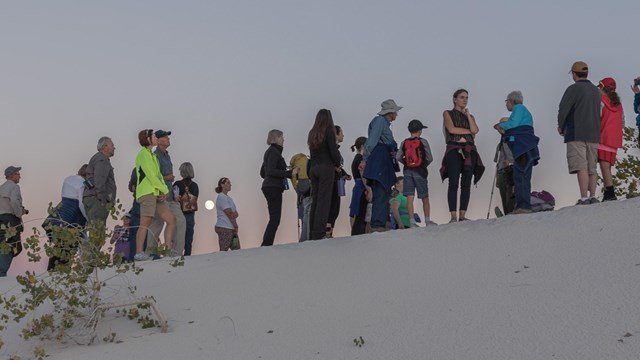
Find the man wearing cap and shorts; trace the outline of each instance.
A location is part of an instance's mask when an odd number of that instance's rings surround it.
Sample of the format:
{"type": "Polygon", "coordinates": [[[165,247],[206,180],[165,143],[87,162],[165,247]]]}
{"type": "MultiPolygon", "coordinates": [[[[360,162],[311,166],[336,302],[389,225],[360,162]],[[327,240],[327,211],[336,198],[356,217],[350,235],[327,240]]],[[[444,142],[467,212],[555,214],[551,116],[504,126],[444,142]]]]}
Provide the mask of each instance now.
{"type": "MultiPolygon", "coordinates": [[[[175,200],[176,190],[172,186],[175,179],[171,158],[167,149],[171,145],[170,140],[171,131],[157,130],[155,133],[157,140],[157,145],[154,152],[158,159],[161,173],[166,185],[169,190],[165,202],[169,209],[175,216],[175,231],[170,242],[165,241],[166,244],[171,243],[170,255],[175,257],[183,254],[186,230],[186,219],[182,211],[179,203],[175,200]]],[[[147,249],[152,250],[157,247],[159,235],[164,225],[164,221],[161,217],[156,216],[147,234],[147,249]]]]}
{"type": "Polygon", "coordinates": [[[577,174],[578,183],[580,191],[580,198],[576,204],[585,205],[598,202],[595,196],[597,173],[597,153],[600,137],[600,126],[601,94],[599,89],[587,79],[588,75],[588,65],[584,62],[578,61],[573,64],[571,71],[572,77],[575,82],[566,89],[559,106],[558,119],[558,132],[563,137],[567,147],[567,157],[569,174],[577,174]]]}
{"type": "Polygon", "coordinates": [[[117,189],[114,176],[114,170],[110,162],[110,158],[114,155],[115,147],[113,142],[110,137],[103,136],[98,141],[97,148],[98,152],[92,156],[86,169],[86,175],[85,186],[82,200],[86,213],[89,226],[94,228],[100,229],[98,233],[104,233],[107,218],[111,209],[113,208],[116,198],[116,193],[117,189]]]}
{"type": "Polygon", "coordinates": [[[415,194],[422,200],[426,226],[436,224],[430,220],[430,206],[428,190],[428,182],[427,178],[428,174],[427,166],[433,161],[433,158],[430,146],[426,139],[421,138],[422,130],[428,128],[418,120],[414,119],[409,122],[408,127],[411,136],[402,142],[396,155],[397,161],[403,163],[404,188],[403,193],[407,198],[407,208],[409,215],[411,226],[416,227],[417,225],[414,218],[414,207],[413,202],[415,194]],[[414,160],[414,164],[411,164],[412,160],[407,161],[405,150],[411,147],[417,147],[417,151],[413,151],[421,157],[420,162],[414,160]]]}
{"type": "Polygon", "coordinates": [[[399,170],[395,156],[397,149],[397,144],[394,140],[390,125],[397,117],[397,113],[402,107],[396,105],[395,100],[389,99],[381,103],[381,110],[371,121],[368,128],[368,137],[364,146],[365,150],[363,155],[365,166],[363,175],[371,187],[373,195],[371,220],[370,224],[372,231],[387,231],[386,227],[390,212],[390,206],[389,201],[391,197],[391,190],[397,181],[395,173],[399,170]]]}
{"type": "Polygon", "coordinates": [[[7,229],[12,227],[15,231],[15,234],[7,239],[6,234],[6,230],[0,229],[0,277],[6,277],[7,272],[11,265],[13,257],[17,256],[22,251],[21,240],[21,232],[23,231],[22,220],[22,216],[29,213],[23,206],[20,188],[18,184],[21,178],[20,171],[22,167],[10,166],[4,172],[6,180],[0,187],[0,226],[4,225],[7,229]]]}

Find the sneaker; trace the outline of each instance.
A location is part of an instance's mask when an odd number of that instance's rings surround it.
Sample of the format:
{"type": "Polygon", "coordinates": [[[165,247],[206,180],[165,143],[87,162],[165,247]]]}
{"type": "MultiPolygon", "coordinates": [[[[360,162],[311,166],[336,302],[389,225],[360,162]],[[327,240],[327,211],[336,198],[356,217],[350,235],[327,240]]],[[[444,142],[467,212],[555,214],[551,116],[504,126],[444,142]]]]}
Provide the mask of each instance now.
{"type": "Polygon", "coordinates": [[[579,199],[576,203],[576,205],[587,205],[591,204],[590,199],[586,199],[586,200],[579,199]]]}
{"type": "Polygon", "coordinates": [[[177,250],[173,249],[171,249],[169,253],[169,256],[173,258],[178,257],[182,256],[181,255],[177,250]]]}
{"type": "Polygon", "coordinates": [[[465,221],[469,221],[471,220],[465,217],[464,217],[462,219],[461,217],[458,221],[460,222],[465,221]]]}
{"type": "Polygon", "coordinates": [[[454,218],[450,218],[452,219],[449,221],[449,224],[454,223],[456,223],[458,220],[454,218]]]}
{"type": "Polygon", "coordinates": [[[516,208],[511,214],[517,215],[518,214],[528,214],[532,213],[532,211],[531,209],[521,208],[516,208]]]}
{"type": "Polygon", "coordinates": [[[134,260],[137,261],[143,261],[152,260],[152,257],[149,255],[145,253],[137,253],[136,255],[135,253],[134,260]]]}
{"type": "Polygon", "coordinates": [[[601,202],[595,197],[591,197],[588,201],[589,201],[589,204],[593,204],[601,202]]]}
{"type": "Polygon", "coordinates": [[[388,230],[384,227],[372,227],[371,230],[373,232],[385,232],[388,230]]]}
{"type": "Polygon", "coordinates": [[[426,224],[426,226],[433,226],[438,225],[438,224],[430,220],[430,222],[429,220],[426,224]]]}

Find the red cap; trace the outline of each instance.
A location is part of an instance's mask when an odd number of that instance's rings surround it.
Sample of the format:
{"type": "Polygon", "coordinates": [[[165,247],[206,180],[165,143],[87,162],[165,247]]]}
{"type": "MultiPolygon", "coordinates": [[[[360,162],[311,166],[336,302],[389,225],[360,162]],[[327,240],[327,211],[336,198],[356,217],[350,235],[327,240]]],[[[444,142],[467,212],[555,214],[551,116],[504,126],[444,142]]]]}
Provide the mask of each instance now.
{"type": "Polygon", "coordinates": [[[609,77],[608,77],[601,80],[600,79],[599,85],[605,87],[612,89],[610,90],[615,90],[616,88],[616,82],[613,78],[609,77]]]}

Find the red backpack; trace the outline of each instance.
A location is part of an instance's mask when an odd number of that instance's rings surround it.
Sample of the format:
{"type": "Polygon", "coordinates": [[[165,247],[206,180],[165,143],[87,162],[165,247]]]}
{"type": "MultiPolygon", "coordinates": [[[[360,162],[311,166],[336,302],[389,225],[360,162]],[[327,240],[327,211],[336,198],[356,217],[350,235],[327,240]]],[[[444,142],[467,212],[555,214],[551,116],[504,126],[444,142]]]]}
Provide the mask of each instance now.
{"type": "Polygon", "coordinates": [[[424,161],[423,149],[423,145],[420,137],[414,138],[409,138],[404,141],[403,150],[403,157],[405,166],[409,168],[417,168],[421,167],[424,161]]]}

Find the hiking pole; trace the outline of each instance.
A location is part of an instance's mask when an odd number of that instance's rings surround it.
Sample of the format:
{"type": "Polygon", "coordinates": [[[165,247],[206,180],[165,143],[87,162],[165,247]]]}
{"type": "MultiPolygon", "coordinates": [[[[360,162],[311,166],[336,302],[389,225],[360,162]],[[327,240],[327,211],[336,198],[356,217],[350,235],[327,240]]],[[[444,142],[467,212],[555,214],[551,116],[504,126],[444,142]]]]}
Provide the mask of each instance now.
{"type": "Polygon", "coordinates": [[[492,188],[490,197],[489,206],[487,214],[486,219],[489,219],[490,212],[491,210],[492,200],[494,192],[496,186],[495,185],[497,177],[498,169],[498,163],[496,166],[496,170],[494,173],[494,177],[492,183],[492,188]]]}

